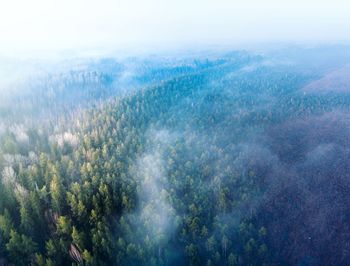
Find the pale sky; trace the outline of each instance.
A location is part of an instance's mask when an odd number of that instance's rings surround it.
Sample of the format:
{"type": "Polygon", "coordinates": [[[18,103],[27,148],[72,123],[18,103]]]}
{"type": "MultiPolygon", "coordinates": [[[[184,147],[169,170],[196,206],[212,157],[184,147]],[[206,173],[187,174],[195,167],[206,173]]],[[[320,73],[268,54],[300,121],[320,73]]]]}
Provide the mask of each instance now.
{"type": "Polygon", "coordinates": [[[158,47],[195,45],[204,46],[209,44],[213,45],[262,42],[327,42],[350,41],[350,2],[343,0],[324,1],[320,0],[254,0],[135,0],[0,0],[0,55],[16,51],[46,50],[51,51],[93,49],[97,48],[106,49],[113,49],[133,47],[158,47]]]}

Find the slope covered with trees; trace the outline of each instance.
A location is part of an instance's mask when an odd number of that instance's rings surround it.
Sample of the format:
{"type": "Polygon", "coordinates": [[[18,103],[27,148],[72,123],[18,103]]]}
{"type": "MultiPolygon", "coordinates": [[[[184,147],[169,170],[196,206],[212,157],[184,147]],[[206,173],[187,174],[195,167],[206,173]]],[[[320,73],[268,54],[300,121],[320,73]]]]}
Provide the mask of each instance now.
{"type": "MultiPolygon", "coordinates": [[[[349,199],[347,189],[350,184],[348,177],[349,112],[350,96],[344,93],[306,94],[300,89],[314,77],[289,67],[264,64],[262,58],[235,53],[223,59],[198,61],[192,67],[155,69],[157,85],[148,86],[118,97],[110,98],[70,119],[69,126],[56,127],[26,128],[25,134],[12,130],[5,130],[1,136],[0,235],[0,264],[33,265],[246,265],[345,263],[349,258],[346,242],[350,229],[346,220],[350,213],[346,206],[349,199]]],[[[148,82],[153,78],[145,76],[142,82],[148,82]]]]}

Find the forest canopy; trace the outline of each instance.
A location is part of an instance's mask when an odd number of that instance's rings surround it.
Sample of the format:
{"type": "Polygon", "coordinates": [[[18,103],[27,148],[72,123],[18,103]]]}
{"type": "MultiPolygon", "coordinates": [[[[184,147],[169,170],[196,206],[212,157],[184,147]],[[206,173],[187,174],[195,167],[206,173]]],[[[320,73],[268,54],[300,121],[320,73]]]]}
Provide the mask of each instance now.
{"type": "Polygon", "coordinates": [[[350,199],[350,86],[347,82],[350,47],[299,49],[290,54],[283,50],[263,55],[242,51],[220,51],[170,57],[110,58],[80,59],[69,67],[60,61],[45,72],[2,84],[0,106],[0,265],[343,265],[350,260],[349,237],[350,231],[348,203],[350,199]]]}

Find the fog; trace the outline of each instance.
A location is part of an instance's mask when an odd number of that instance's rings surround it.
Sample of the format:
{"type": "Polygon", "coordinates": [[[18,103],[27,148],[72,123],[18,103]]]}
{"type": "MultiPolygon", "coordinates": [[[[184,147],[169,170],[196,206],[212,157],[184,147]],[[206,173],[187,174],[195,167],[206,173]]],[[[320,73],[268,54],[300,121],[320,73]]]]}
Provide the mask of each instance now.
{"type": "MultiPolygon", "coordinates": [[[[231,245],[235,238],[235,230],[240,230],[245,220],[253,219],[257,224],[266,226],[268,234],[266,243],[274,250],[273,258],[291,264],[306,263],[312,265],[345,263],[350,255],[346,240],[350,231],[344,220],[350,214],[347,207],[349,183],[349,124],[348,105],[338,105],[336,95],[329,94],[330,100],[322,105],[310,104],[316,109],[311,113],[297,109],[293,111],[281,98],[287,95],[289,103],[299,97],[306,103],[314,97],[321,99],[323,94],[305,96],[302,91],[303,85],[308,83],[307,78],[289,93],[283,84],[288,83],[285,72],[274,72],[272,80],[270,73],[284,65],[263,62],[245,65],[238,70],[206,84],[201,90],[176,103],[166,115],[152,126],[147,135],[147,150],[137,161],[138,169],[142,172],[139,194],[141,211],[135,214],[141,222],[148,215],[147,224],[157,227],[157,234],[153,227],[143,229],[139,242],[144,243],[144,239],[152,235],[160,250],[166,245],[171,252],[175,252],[171,241],[180,224],[174,223],[175,217],[183,217],[195,213],[203,219],[214,220],[213,225],[208,231],[209,235],[222,237],[222,250],[231,245]],[[193,205],[184,206],[173,200],[177,196],[193,205]],[[208,119],[203,127],[199,122],[199,118],[209,118],[215,115],[215,120],[208,119]],[[235,197],[242,197],[240,202],[230,206],[228,198],[234,202],[235,197]],[[270,113],[274,118],[272,124],[263,118],[270,113]],[[239,191],[243,183],[247,186],[247,191],[239,191]],[[159,243],[156,239],[164,235],[168,236],[159,243]],[[221,223],[227,226],[231,231],[220,228],[221,223]],[[175,177],[181,170],[180,183],[175,177]],[[263,90],[271,86],[276,86],[275,90],[263,90]],[[222,202],[222,197],[226,197],[227,202],[222,202]],[[212,206],[207,201],[215,202],[212,206]],[[205,211],[199,206],[206,206],[205,211]],[[245,81],[248,86],[245,91],[245,81]]],[[[208,243],[197,239],[197,244],[208,250],[208,243]]],[[[182,262],[186,260],[184,254],[179,253],[175,261],[182,262]]],[[[340,91],[345,100],[348,91],[340,91]]],[[[163,256],[159,250],[158,258],[163,256]]],[[[191,226],[198,221],[193,220],[191,226]]]]}
{"type": "Polygon", "coordinates": [[[26,1],[17,0],[13,1],[3,1],[0,6],[0,49],[2,55],[48,55],[53,52],[63,52],[67,54],[74,52],[95,51],[104,52],[113,50],[130,51],[156,51],[173,48],[196,48],[205,46],[230,46],[234,48],[241,48],[245,45],[270,42],[315,43],[323,43],[346,42],[350,41],[348,35],[350,27],[350,21],[348,16],[349,4],[346,0],[324,1],[278,1],[274,0],[262,1],[230,1],[226,0],[214,1],[164,1],[156,0],[140,1],[136,0],[130,1],[119,0],[87,1],[80,0],[72,2],[67,0],[59,1],[48,1],[40,0],[26,1]]]}
{"type": "Polygon", "coordinates": [[[350,260],[350,209],[350,78],[350,4],[344,0],[325,1],[183,0],[174,1],[154,0],[75,0],[15,0],[0,2],[0,265],[204,265],[346,265],[350,260]]]}

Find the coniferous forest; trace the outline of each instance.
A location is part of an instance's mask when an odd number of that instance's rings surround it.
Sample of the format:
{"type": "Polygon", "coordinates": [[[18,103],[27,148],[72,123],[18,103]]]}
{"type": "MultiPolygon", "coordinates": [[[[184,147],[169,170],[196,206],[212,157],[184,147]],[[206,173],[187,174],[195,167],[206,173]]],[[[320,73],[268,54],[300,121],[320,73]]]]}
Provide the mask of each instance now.
{"type": "Polygon", "coordinates": [[[0,68],[3,78],[0,103],[0,265],[262,265],[347,265],[350,260],[350,91],[349,73],[350,47],[341,46],[307,49],[298,48],[262,54],[242,51],[216,51],[173,56],[107,57],[54,62],[6,61],[7,68],[0,68]],[[17,76],[10,75],[16,69],[17,76]]]}

